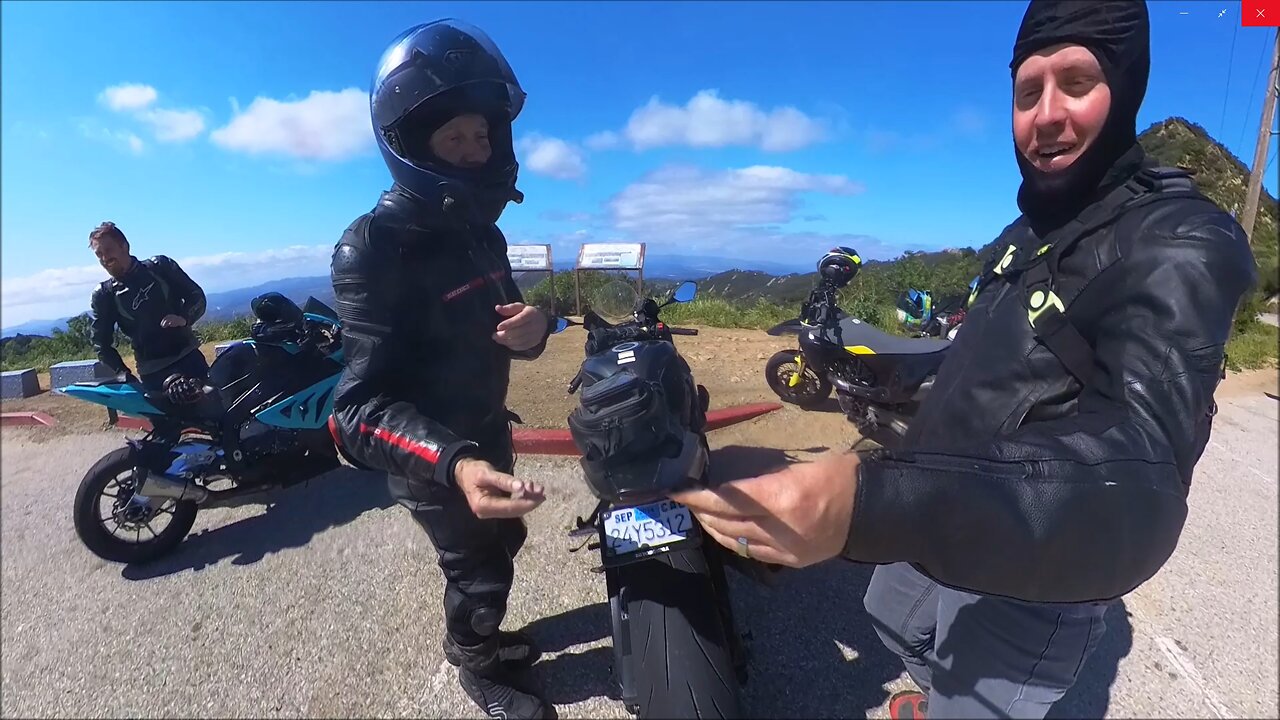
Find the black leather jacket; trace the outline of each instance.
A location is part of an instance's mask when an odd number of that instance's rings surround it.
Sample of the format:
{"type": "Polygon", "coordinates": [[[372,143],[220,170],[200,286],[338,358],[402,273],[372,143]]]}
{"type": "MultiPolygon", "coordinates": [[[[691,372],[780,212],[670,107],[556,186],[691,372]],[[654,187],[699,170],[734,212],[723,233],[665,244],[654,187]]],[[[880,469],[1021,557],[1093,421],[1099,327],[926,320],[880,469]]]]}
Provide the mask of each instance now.
{"type": "Polygon", "coordinates": [[[199,346],[199,342],[191,326],[204,315],[206,308],[206,298],[202,288],[191,279],[173,259],[162,255],[143,260],[134,259],[134,265],[121,280],[109,279],[100,284],[91,295],[92,326],[91,331],[92,342],[98,359],[117,373],[127,372],[127,368],[114,345],[116,326],[130,338],[139,375],[160,370],[199,346]],[[168,314],[183,316],[187,325],[177,328],[162,328],[160,322],[168,314]]]}
{"type": "MultiPolygon", "coordinates": [[[[1061,263],[1060,295],[1074,297],[1065,314],[1094,349],[1095,373],[1084,387],[1034,335],[1017,278],[996,278],[980,291],[904,443],[904,451],[875,453],[862,463],[846,558],[875,563],[907,561],[942,584],[969,591],[1039,602],[1095,602],[1121,597],[1153,576],[1174,551],[1184,522],[1193,469],[1208,440],[1214,392],[1223,372],[1224,348],[1239,301],[1256,281],[1256,265],[1244,232],[1234,219],[1205,198],[1169,199],[1130,210],[1113,223],[1084,237],[1061,263]]],[[[1022,217],[1004,230],[995,246],[997,254],[1010,244],[1034,253],[1041,241],[1022,217]]]]}
{"type": "Polygon", "coordinates": [[[353,221],[336,246],[330,267],[337,312],[342,322],[346,366],[335,391],[334,420],[343,449],[360,465],[410,479],[451,484],[453,462],[477,451],[474,439],[489,437],[506,426],[511,416],[505,408],[511,357],[530,359],[540,356],[553,326],[550,320],[540,345],[516,354],[491,338],[501,319],[494,306],[524,300],[511,275],[505,238],[494,224],[474,226],[446,223],[444,218],[424,215],[412,198],[394,188],[382,195],[375,209],[353,221]]]}

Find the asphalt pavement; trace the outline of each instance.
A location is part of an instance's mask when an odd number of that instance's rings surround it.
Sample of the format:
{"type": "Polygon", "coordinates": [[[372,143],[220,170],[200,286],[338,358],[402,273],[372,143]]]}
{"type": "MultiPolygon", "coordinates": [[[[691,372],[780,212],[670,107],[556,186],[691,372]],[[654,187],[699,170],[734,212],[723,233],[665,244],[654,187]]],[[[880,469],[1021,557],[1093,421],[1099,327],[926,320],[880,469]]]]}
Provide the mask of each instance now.
{"type": "MultiPolygon", "coordinates": [[[[146,568],[100,562],[79,544],[71,524],[70,503],[82,473],[95,459],[119,445],[118,433],[33,440],[41,430],[4,430],[0,465],[0,715],[7,717],[301,717],[483,717],[462,693],[440,650],[442,580],[427,539],[388,495],[381,477],[344,470],[276,495],[273,506],[203,511],[192,534],[173,554],[146,568]]],[[[1109,612],[1107,633],[1079,683],[1053,712],[1059,717],[1277,717],[1277,401],[1258,394],[1224,402],[1192,492],[1191,513],[1179,550],[1158,576],[1109,612]]],[[[745,703],[755,717],[884,717],[888,695],[907,685],[900,667],[878,642],[860,606],[870,567],[837,562],[788,574],[771,589],[734,576],[735,610],[752,635],[753,663],[745,703]]],[[[567,532],[575,514],[587,514],[593,506],[573,460],[525,456],[519,474],[546,483],[551,498],[530,517],[530,541],[520,558],[507,626],[531,631],[547,651],[536,669],[561,717],[628,717],[609,687],[609,627],[603,578],[591,572],[593,553],[571,553],[567,532]]]]}

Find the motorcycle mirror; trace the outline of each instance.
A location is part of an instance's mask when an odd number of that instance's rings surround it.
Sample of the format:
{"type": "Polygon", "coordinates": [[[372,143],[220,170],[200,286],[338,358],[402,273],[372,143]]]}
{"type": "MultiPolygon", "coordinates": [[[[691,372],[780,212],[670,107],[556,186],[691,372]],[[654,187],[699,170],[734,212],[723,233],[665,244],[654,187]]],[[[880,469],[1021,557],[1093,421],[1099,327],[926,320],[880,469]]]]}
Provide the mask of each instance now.
{"type": "Polygon", "coordinates": [[[571,326],[579,326],[583,324],[565,318],[557,316],[555,319],[555,328],[552,333],[555,334],[562,332],[571,326]]]}
{"type": "Polygon", "coordinates": [[[697,291],[697,284],[691,281],[687,281],[678,286],[673,295],[673,301],[680,303],[684,303],[692,301],[696,297],[697,291]]]}

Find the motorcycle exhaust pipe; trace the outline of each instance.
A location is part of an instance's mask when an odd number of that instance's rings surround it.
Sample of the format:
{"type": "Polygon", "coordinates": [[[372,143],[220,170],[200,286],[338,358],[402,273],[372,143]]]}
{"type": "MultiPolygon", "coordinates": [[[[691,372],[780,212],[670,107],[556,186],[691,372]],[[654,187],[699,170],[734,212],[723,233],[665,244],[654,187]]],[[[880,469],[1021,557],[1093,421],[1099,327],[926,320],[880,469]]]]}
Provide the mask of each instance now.
{"type": "Polygon", "coordinates": [[[848,394],[875,402],[885,402],[888,397],[888,393],[887,389],[880,387],[870,388],[852,383],[831,373],[827,379],[835,388],[848,394]]]}
{"type": "Polygon", "coordinates": [[[190,481],[149,471],[137,493],[146,497],[155,497],[200,503],[208,499],[210,491],[190,481]]]}

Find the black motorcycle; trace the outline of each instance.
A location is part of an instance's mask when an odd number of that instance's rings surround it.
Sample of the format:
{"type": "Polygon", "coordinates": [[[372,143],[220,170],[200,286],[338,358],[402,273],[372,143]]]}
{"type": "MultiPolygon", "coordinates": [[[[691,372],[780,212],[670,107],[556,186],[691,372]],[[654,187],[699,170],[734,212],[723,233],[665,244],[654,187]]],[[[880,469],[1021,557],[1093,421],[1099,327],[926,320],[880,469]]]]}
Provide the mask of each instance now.
{"type": "Polygon", "coordinates": [[[597,293],[581,324],[560,317],[556,333],[576,324],[588,330],[585,359],[567,391],[580,392],[579,403],[568,420],[589,488],[599,502],[589,518],[578,518],[571,538],[587,538],[586,547],[600,551],[602,564],[593,570],[605,575],[611,613],[615,680],[628,711],[644,718],[717,718],[741,716],[739,686],[746,681],[747,656],[744,641],[735,628],[724,569],[728,564],[757,579],[754,561],[743,559],[706,537],[692,511],[667,497],[668,492],[708,485],[710,464],[704,423],[710,399],[674,346],[672,335],[697,335],[697,330],[670,327],[659,318],[661,307],[694,299],[697,285],[684,282],[663,305],[639,296],[631,286],[619,280],[597,293]]]}
{"type": "Polygon", "coordinates": [[[866,322],[846,315],[836,304],[837,284],[822,279],[802,306],[801,315],[768,329],[768,335],[798,334],[800,348],[777,352],[765,363],[766,382],[780,399],[807,409],[815,408],[827,400],[834,388],[841,411],[855,424],[863,437],[870,437],[885,445],[899,441],[905,434],[908,422],[931,387],[951,341],[937,338],[906,338],[889,334],[866,322]]]}

